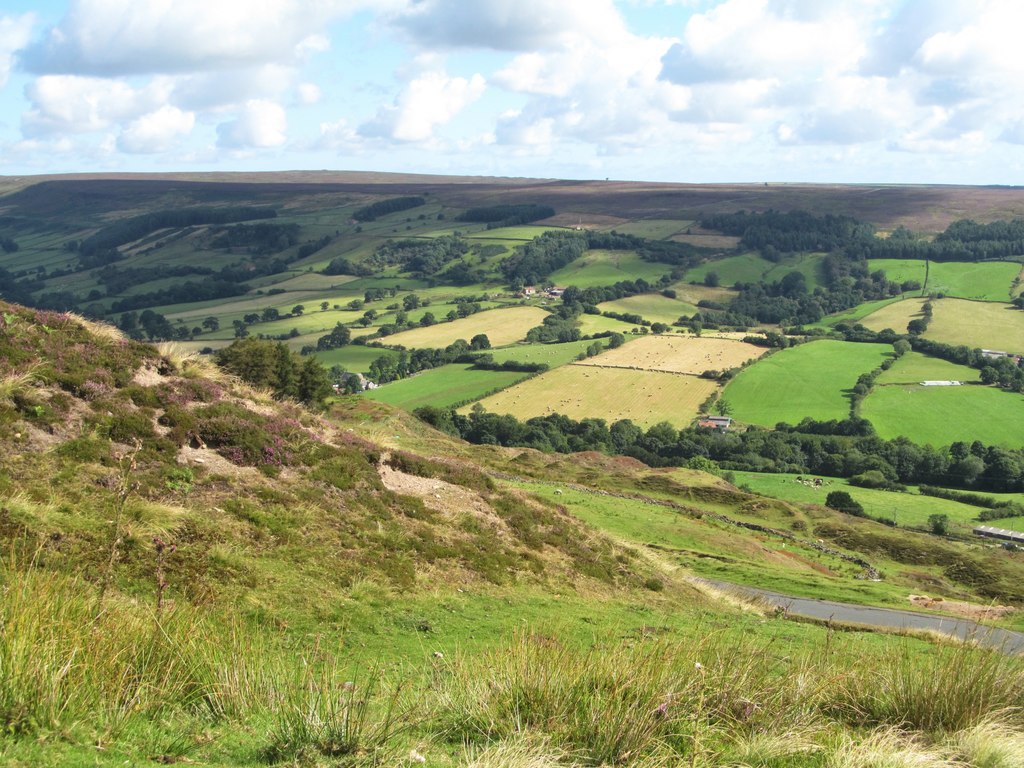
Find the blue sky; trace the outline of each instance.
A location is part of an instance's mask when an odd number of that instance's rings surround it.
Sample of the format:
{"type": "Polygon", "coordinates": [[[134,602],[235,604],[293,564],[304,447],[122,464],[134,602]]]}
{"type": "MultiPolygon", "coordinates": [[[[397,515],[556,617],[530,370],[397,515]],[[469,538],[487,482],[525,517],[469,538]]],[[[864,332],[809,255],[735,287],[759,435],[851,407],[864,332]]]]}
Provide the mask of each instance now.
{"type": "Polygon", "coordinates": [[[503,176],[630,179],[689,182],[770,181],[1014,184],[1024,183],[1024,62],[1018,38],[1024,27],[1024,3],[1014,0],[332,0],[5,0],[0,11],[0,174],[124,171],[340,169],[503,176]]]}

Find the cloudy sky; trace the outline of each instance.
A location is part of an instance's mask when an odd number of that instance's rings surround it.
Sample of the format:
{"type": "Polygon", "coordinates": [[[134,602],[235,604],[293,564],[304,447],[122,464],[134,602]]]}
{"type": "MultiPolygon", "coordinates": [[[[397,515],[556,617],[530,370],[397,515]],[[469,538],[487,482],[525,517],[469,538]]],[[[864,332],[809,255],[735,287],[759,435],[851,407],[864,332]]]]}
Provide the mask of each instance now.
{"type": "Polygon", "coordinates": [[[486,175],[693,181],[799,181],[1024,184],[1024,3],[1019,0],[189,0],[5,0],[0,7],[0,174],[112,171],[343,169],[486,175]]]}

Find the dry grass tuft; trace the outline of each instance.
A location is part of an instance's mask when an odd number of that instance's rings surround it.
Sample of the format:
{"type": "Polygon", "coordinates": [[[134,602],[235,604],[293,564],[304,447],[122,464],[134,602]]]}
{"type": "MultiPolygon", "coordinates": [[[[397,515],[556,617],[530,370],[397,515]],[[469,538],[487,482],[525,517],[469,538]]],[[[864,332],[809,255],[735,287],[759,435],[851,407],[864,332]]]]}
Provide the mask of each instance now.
{"type": "Polygon", "coordinates": [[[125,334],[118,328],[108,323],[89,319],[75,313],[69,312],[66,314],[72,321],[77,323],[99,340],[111,343],[120,343],[127,340],[125,334]]]}
{"type": "Polygon", "coordinates": [[[15,398],[24,393],[41,381],[40,372],[42,365],[36,361],[26,369],[21,371],[12,371],[0,376],[0,404],[12,404],[15,398]]]}
{"type": "Polygon", "coordinates": [[[827,764],[828,768],[967,768],[961,763],[948,760],[945,754],[939,749],[927,747],[911,735],[894,728],[883,728],[873,732],[865,738],[859,739],[846,736],[842,744],[830,758],[827,764]]]}

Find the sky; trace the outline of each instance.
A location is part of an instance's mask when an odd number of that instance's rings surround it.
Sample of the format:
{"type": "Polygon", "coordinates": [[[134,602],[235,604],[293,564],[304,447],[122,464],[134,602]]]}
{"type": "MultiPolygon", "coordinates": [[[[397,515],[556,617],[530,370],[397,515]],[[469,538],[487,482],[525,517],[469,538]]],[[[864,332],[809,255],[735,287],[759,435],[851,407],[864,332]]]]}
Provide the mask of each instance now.
{"type": "Polygon", "coordinates": [[[1024,3],[1019,0],[96,0],[4,0],[0,7],[0,175],[89,172],[357,170],[466,175],[691,182],[790,182],[1024,184],[1024,3]]]}

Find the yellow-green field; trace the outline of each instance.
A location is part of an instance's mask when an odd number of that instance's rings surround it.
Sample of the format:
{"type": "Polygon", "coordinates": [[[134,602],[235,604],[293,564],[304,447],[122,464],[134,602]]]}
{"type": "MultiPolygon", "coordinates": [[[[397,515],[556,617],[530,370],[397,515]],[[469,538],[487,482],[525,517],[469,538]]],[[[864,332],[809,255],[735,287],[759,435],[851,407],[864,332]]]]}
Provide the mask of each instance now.
{"type": "Polygon", "coordinates": [[[922,306],[926,299],[915,299],[898,301],[888,304],[860,320],[861,324],[874,331],[878,332],[888,328],[900,334],[907,332],[908,323],[912,320],[922,318],[922,306]]]}
{"type": "Polygon", "coordinates": [[[542,374],[480,401],[489,412],[511,414],[521,419],[558,413],[577,419],[588,417],[603,418],[609,423],[622,419],[630,419],[641,426],[650,426],[664,420],[681,427],[687,424],[697,415],[699,406],[718,388],[715,382],[691,376],[660,372],[595,367],[570,364],[542,374]]]}
{"type": "Polygon", "coordinates": [[[598,308],[602,311],[606,311],[625,314],[636,314],[651,322],[660,322],[671,326],[682,316],[691,316],[698,311],[697,307],[687,302],[669,298],[660,294],[641,294],[599,304],[598,308]]]}
{"type": "Polygon", "coordinates": [[[1024,313],[1007,304],[946,298],[934,302],[933,318],[924,336],[948,344],[1001,350],[1018,353],[1024,352],[1024,313]]]}
{"type": "Polygon", "coordinates": [[[697,375],[708,369],[721,370],[736,367],[767,352],[767,348],[757,346],[740,341],[717,338],[666,336],[646,336],[635,340],[628,344],[605,352],[599,356],[579,363],[583,365],[617,367],[697,375]]]}
{"type": "Polygon", "coordinates": [[[608,331],[624,334],[629,334],[636,325],[611,318],[604,317],[599,315],[582,314],[578,319],[580,326],[580,330],[583,335],[591,335],[608,331]]]}
{"type": "Polygon", "coordinates": [[[410,348],[444,348],[458,339],[470,340],[477,334],[487,334],[492,346],[506,345],[523,339],[529,329],[541,324],[548,313],[536,307],[512,307],[481,312],[469,317],[403,332],[387,337],[388,344],[400,345],[410,348]]]}

